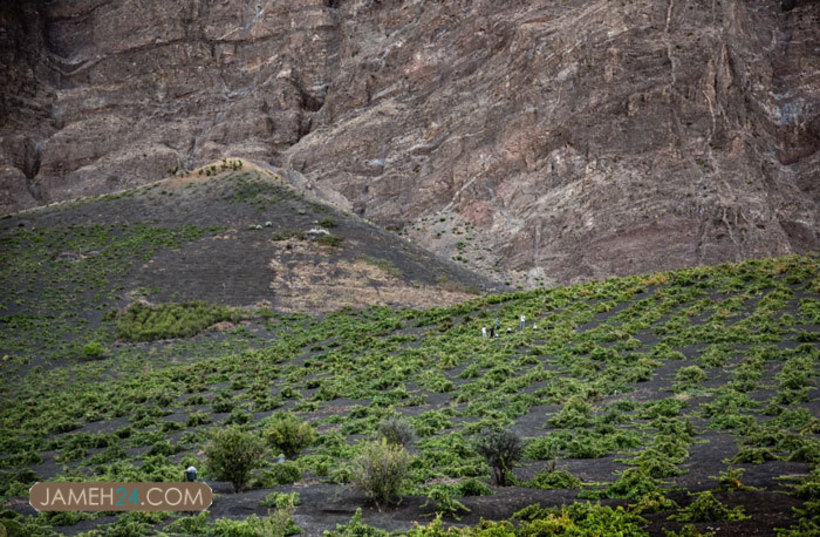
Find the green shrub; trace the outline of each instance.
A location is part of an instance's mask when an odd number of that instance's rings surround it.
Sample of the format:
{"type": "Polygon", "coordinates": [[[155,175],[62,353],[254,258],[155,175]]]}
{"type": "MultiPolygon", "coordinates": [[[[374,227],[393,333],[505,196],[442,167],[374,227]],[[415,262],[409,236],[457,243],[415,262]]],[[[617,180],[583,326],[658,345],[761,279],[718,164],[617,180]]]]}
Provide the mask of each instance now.
{"type": "Polygon", "coordinates": [[[284,485],[294,483],[298,481],[302,478],[302,471],[300,467],[296,462],[289,461],[275,464],[263,471],[261,476],[254,484],[264,488],[270,488],[279,485],[284,485]]]}
{"type": "Polygon", "coordinates": [[[589,422],[589,418],[592,408],[590,404],[583,398],[579,396],[572,396],[564,405],[559,413],[549,420],[550,425],[560,428],[585,427],[589,422]]]}
{"type": "Polygon", "coordinates": [[[675,508],[678,506],[676,502],[668,498],[658,491],[645,493],[640,497],[637,503],[629,505],[631,512],[642,515],[660,512],[675,508]]]}
{"type": "Polygon", "coordinates": [[[292,518],[295,508],[291,507],[284,509],[278,509],[264,517],[252,515],[244,520],[220,519],[216,520],[209,534],[213,537],[285,537],[302,532],[295,524],[292,518]]]}
{"type": "Polygon", "coordinates": [[[741,480],[745,469],[741,468],[728,468],[726,471],[720,472],[718,476],[708,476],[717,481],[719,490],[725,491],[746,490],[758,490],[754,488],[744,485],[741,480]]]}
{"type": "Polygon", "coordinates": [[[508,476],[516,462],[520,460],[523,454],[524,446],[522,441],[518,435],[509,429],[487,429],[478,434],[475,440],[475,449],[486,461],[492,469],[495,483],[500,486],[506,486],[508,476]]]}
{"type": "Polygon", "coordinates": [[[248,411],[238,407],[233,409],[228,417],[225,421],[226,424],[232,424],[241,425],[249,423],[252,421],[253,417],[248,411]]]}
{"type": "Polygon", "coordinates": [[[657,483],[643,468],[628,468],[622,472],[621,476],[604,490],[585,492],[581,495],[584,497],[597,499],[604,498],[615,498],[638,499],[648,494],[661,492],[657,483]]]}
{"type": "Polygon", "coordinates": [[[296,458],[301,452],[315,441],[316,437],[315,431],[311,425],[290,414],[280,412],[272,416],[263,428],[263,436],[272,449],[280,452],[290,459],[296,458]]]}
{"type": "Polygon", "coordinates": [[[710,522],[739,521],[752,518],[744,514],[743,507],[738,507],[730,509],[712,495],[712,491],[707,491],[697,494],[696,500],[676,514],[670,515],[667,519],[682,522],[710,522]]]}
{"type": "Polygon", "coordinates": [[[650,476],[654,478],[660,478],[676,476],[686,473],[677,467],[675,461],[670,460],[669,456],[663,453],[654,447],[650,447],[642,451],[635,457],[626,462],[636,465],[650,476]]]}
{"type": "Polygon", "coordinates": [[[335,530],[331,531],[325,531],[324,537],[386,537],[390,534],[387,531],[371,527],[364,523],[361,508],[357,508],[354,514],[349,522],[345,524],[337,524],[335,530]]]}
{"type": "Polygon", "coordinates": [[[352,482],[369,497],[373,499],[379,509],[384,505],[388,505],[396,500],[403,486],[411,460],[410,456],[402,446],[391,444],[382,438],[382,441],[366,444],[361,451],[360,455],[354,459],[352,470],[352,482]]]}
{"type": "Polygon", "coordinates": [[[437,485],[430,488],[427,494],[425,503],[421,505],[422,509],[433,503],[435,512],[440,516],[451,516],[455,521],[460,521],[458,514],[460,512],[469,513],[470,509],[453,497],[456,492],[453,488],[445,485],[437,485]]]}
{"type": "Polygon", "coordinates": [[[679,382],[695,383],[704,381],[708,378],[706,374],[697,364],[692,366],[684,367],[678,370],[675,376],[675,380],[679,382]]]}
{"type": "Polygon", "coordinates": [[[458,376],[463,379],[468,379],[477,378],[481,374],[480,369],[477,364],[471,364],[465,368],[458,376]]]}
{"type": "Polygon", "coordinates": [[[105,354],[106,350],[102,343],[95,341],[91,341],[83,346],[82,353],[85,358],[96,358],[101,357],[105,354]]]}
{"type": "Polygon", "coordinates": [[[653,403],[649,403],[646,407],[638,411],[638,417],[645,419],[652,419],[660,417],[674,417],[678,415],[682,409],[686,406],[684,402],[671,398],[666,398],[653,403]]]}
{"type": "Polygon", "coordinates": [[[560,535],[585,537],[604,536],[643,537],[647,535],[643,528],[647,521],[634,513],[625,511],[623,507],[612,507],[595,504],[575,502],[571,505],[559,508],[544,509],[534,505],[517,512],[512,517],[520,521],[518,530],[516,532],[509,522],[487,522],[480,527],[480,531],[475,531],[475,537],[502,537],[510,536],[530,537],[560,535]]]}
{"type": "Polygon", "coordinates": [[[172,523],[167,527],[167,530],[173,533],[178,533],[186,535],[207,535],[208,531],[208,511],[202,511],[201,513],[191,516],[185,516],[178,519],[172,523]]]}
{"type": "Polygon", "coordinates": [[[304,233],[297,231],[278,231],[273,233],[272,238],[273,241],[283,241],[288,240],[292,238],[298,240],[304,240],[304,233]]]}
{"type": "Polygon", "coordinates": [[[207,304],[203,302],[192,302],[152,306],[137,302],[132,305],[122,314],[117,318],[117,336],[121,339],[133,341],[153,341],[159,339],[189,337],[218,322],[225,321],[236,321],[242,318],[238,310],[222,306],[207,304]]]}
{"type": "Polygon", "coordinates": [[[733,457],[728,462],[739,464],[762,464],[767,461],[774,460],[779,460],[779,457],[770,450],[766,448],[758,448],[748,447],[742,449],[733,457]]]}
{"type": "Polygon", "coordinates": [[[224,413],[231,412],[235,405],[231,395],[227,393],[219,393],[213,400],[211,404],[213,412],[218,413],[224,413]]]}
{"type": "Polygon", "coordinates": [[[528,482],[529,487],[544,489],[576,489],[581,487],[581,480],[576,477],[571,473],[565,470],[552,470],[554,471],[539,472],[532,481],[528,482]]]}
{"type": "Polygon", "coordinates": [[[493,490],[488,485],[474,478],[470,478],[460,483],[457,487],[461,496],[478,496],[493,495],[493,490]]]}
{"type": "Polygon", "coordinates": [[[276,492],[271,492],[262,500],[259,503],[264,506],[268,507],[283,508],[287,508],[291,506],[298,506],[300,502],[299,492],[284,493],[276,492]]]}
{"type": "Polygon", "coordinates": [[[161,440],[154,443],[151,447],[147,453],[147,455],[160,455],[167,456],[175,454],[175,450],[168,440],[161,440]]]}
{"type": "Polygon", "coordinates": [[[391,415],[378,424],[378,433],[390,443],[407,447],[415,441],[415,434],[413,426],[410,422],[402,417],[395,415],[391,415]]]}
{"type": "Polygon", "coordinates": [[[253,469],[258,468],[262,461],[262,444],[255,436],[245,432],[235,426],[227,428],[213,431],[211,441],[206,445],[204,450],[209,469],[217,479],[231,482],[236,491],[241,491],[247,482],[253,469]]]}
{"type": "Polygon", "coordinates": [[[207,424],[211,422],[211,418],[203,412],[197,411],[190,414],[186,420],[185,425],[187,427],[196,427],[202,425],[207,424]]]}

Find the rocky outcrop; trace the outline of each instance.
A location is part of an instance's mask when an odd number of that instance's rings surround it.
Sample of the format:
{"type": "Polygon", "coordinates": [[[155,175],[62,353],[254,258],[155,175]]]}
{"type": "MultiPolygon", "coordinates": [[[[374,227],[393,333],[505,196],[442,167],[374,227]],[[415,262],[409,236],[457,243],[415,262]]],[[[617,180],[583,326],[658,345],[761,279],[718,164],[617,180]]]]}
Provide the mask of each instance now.
{"type": "Polygon", "coordinates": [[[198,1],[57,0],[43,3],[19,2],[3,12],[2,62],[15,75],[4,81],[0,135],[0,202],[6,211],[83,194],[110,191],[160,178],[170,169],[188,168],[227,153],[268,163],[306,189],[500,280],[536,285],[817,249],[820,163],[820,57],[816,54],[820,4],[811,1],[739,0],[532,1],[316,0],[198,1]]]}

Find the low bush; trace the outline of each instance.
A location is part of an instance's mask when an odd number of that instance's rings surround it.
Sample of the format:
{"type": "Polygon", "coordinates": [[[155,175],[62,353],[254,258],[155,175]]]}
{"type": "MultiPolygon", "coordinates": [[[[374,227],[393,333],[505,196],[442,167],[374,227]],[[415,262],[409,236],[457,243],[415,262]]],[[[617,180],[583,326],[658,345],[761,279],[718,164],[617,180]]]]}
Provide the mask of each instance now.
{"type": "Polygon", "coordinates": [[[262,472],[262,476],[259,480],[259,485],[264,488],[268,488],[280,485],[292,484],[298,481],[302,478],[302,471],[299,465],[292,461],[286,461],[282,463],[276,463],[269,468],[262,472]]]}
{"type": "Polygon", "coordinates": [[[408,420],[396,415],[392,415],[378,424],[378,433],[389,443],[405,446],[412,444],[415,439],[415,432],[413,426],[408,420]]]}
{"type": "Polygon", "coordinates": [[[739,521],[751,518],[744,514],[743,507],[738,507],[731,509],[714,497],[711,491],[706,491],[701,493],[697,494],[696,500],[688,506],[677,513],[669,516],[668,519],[680,522],[712,522],[739,521]]]}
{"type": "Polygon", "coordinates": [[[629,505],[631,512],[641,515],[646,514],[650,514],[668,510],[678,507],[677,503],[663,495],[660,491],[646,493],[640,497],[637,503],[629,505]]]}
{"type": "Polygon", "coordinates": [[[647,521],[636,514],[627,511],[622,507],[612,507],[596,504],[576,502],[571,505],[559,508],[544,509],[534,505],[517,512],[512,517],[520,521],[517,532],[509,522],[486,523],[473,531],[474,537],[508,536],[527,537],[535,537],[543,535],[604,536],[617,535],[625,537],[637,537],[647,535],[643,528],[647,521]]]}
{"type": "Polygon", "coordinates": [[[442,485],[437,485],[430,488],[427,494],[425,503],[421,505],[422,509],[433,503],[434,511],[440,516],[448,516],[459,522],[460,520],[459,513],[469,513],[470,509],[453,497],[458,492],[453,487],[442,485]]]}
{"type": "Polygon", "coordinates": [[[576,477],[571,473],[565,470],[555,470],[551,471],[538,473],[534,479],[528,483],[529,487],[544,489],[575,489],[581,487],[581,480],[576,477]]]}
{"type": "Polygon", "coordinates": [[[83,346],[82,353],[84,358],[98,358],[104,356],[106,350],[102,343],[95,341],[91,341],[83,346]]]}
{"type": "Polygon", "coordinates": [[[168,531],[185,535],[207,535],[208,531],[208,524],[207,520],[209,515],[209,511],[204,511],[196,515],[181,517],[170,524],[167,528],[168,531]]]}
{"type": "Polygon", "coordinates": [[[327,537],[386,537],[390,534],[387,531],[371,527],[363,522],[362,508],[357,508],[354,514],[349,522],[345,524],[337,524],[335,530],[331,531],[325,531],[324,536],[327,537]]]}
{"type": "Polygon", "coordinates": [[[495,483],[500,486],[506,486],[509,474],[514,466],[522,458],[524,447],[521,437],[509,429],[487,429],[478,434],[475,440],[475,449],[486,461],[492,469],[495,483]]]}
{"type": "Polygon", "coordinates": [[[648,494],[661,492],[656,481],[646,471],[641,468],[630,468],[623,471],[619,478],[604,490],[584,492],[583,497],[596,499],[607,498],[615,498],[638,499],[648,494]]]}
{"type": "Polygon", "coordinates": [[[287,508],[300,505],[300,501],[299,492],[284,493],[276,492],[272,492],[259,502],[262,506],[278,508],[287,508]]]}
{"type": "Polygon", "coordinates": [[[186,420],[185,425],[187,427],[195,427],[206,424],[210,423],[212,418],[203,412],[196,411],[190,414],[186,420]]]}
{"type": "Polygon", "coordinates": [[[493,490],[486,484],[474,478],[470,478],[460,483],[457,487],[461,496],[484,496],[493,494],[493,490]]]}
{"type": "Polygon", "coordinates": [[[296,526],[292,518],[295,508],[291,507],[286,509],[278,509],[270,513],[265,518],[252,515],[244,520],[236,520],[225,518],[217,519],[207,535],[214,537],[284,537],[301,533],[300,529],[296,526]]]}
{"type": "Polygon", "coordinates": [[[359,456],[354,459],[352,467],[352,482],[369,497],[372,498],[378,508],[394,502],[399,495],[405,481],[411,460],[410,456],[402,446],[391,444],[382,438],[382,441],[367,444],[363,447],[359,456]]]}
{"type": "Polygon", "coordinates": [[[758,490],[753,487],[746,486],[741,481],[743,473],[745,472],[745,468],[730,468],[725,471],[720,472],[718,476],[708,476],[717,481],[719,490],[725,491],[748,490],[758,490]]]}
{"type": "Polygon", "coordinates": [[[253,470],[261,465],[263,449],[260,441],[254,436],[241,430],[237,427],[233,426],[225,429],[218,429],[212,432],[211,441],[206,445],[204,450],[209,469],[217,479],[231,482],[237,492],[243,490],[253,470]]]}
{"type": "Polygon", "coordinates": [[[675,380],[679,382],[694,383],[701,382],[707,379],[706,373],[697,365],[685,367],[678,370],[675,376],[675,380]]]}
{"type": "Polygon", "coordinates": [[[728,462],[739,464],[762,464],[767,461],[774,460],[779,460],[779,457],[770,450],[765,448],[756,448],[749,447],[741,449],[735,456],[728,460],[728,462]]]}
{"type": "Polygon", "coordinates": [[[559,413],[548,421],[554,427],[561,428],[584,427],[589,423],[589,418],[592,408],[590,404],[580,396],[572,396],[564,405],[559,413]]]}
{"type": "Polygon", "coordinates": [[[297,457],[301,452],[315,441],[316,433],[312,426],[292,415],[284,413],[277,413],[270,418],[263,428],[263,436],[272,449],[280,452],[290,459],[297,457]]]}

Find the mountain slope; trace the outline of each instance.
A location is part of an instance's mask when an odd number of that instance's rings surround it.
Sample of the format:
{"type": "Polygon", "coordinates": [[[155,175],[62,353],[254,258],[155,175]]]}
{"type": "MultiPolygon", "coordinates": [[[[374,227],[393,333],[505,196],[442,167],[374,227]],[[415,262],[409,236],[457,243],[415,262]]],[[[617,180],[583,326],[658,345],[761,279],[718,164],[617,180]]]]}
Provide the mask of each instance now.
{"type": "Polygon", "coordinates": [[[3,81],[0,115],[0,204],[8,210],[151,182],[173,166],[191,167],[230,154],[272,163],[287,179],[387,228],[404,231],[424,247],[446,257],[458,256],[489,277],[530,286],[817,249],[820,121],[817,44],[820,4],[809,0],[701,0],[450,2],[357,0],[182,2],[108,0],[17,2],[3,4],[3,62],[10,74],[3,81]]]}
{"type": "MultiPolygon", "coordinates": [[[[76,333],[96,329],[107,310],[127,307],[136,301],[155,303],[196,301],[277,312],[297,311],[315,313],[378,305],[398,307],[426,307],[458,302],[496,286],[452,263],[448,263],[367,222],[305,196],[268,171],[237,159],[224,159],[184,177],[174,177],[138,188],[100,197],[81,199],[12,215],[0,220],[0,234],[3,299],[0,311],[8,327],[50,326],[48,337],[73,341],[76,333]]],[[[16,341],[25,346],[26,336],[12,330],[16,341]]]]}

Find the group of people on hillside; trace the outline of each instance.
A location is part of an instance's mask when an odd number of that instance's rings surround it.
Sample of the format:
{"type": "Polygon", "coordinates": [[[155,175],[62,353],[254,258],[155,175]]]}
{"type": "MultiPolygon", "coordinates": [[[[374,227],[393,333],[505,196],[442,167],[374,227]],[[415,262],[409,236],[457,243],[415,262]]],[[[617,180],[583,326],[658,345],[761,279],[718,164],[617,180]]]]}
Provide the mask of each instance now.
{"type": "MultiPolygon", "coordinates": [[[[481,332],[483,338],[492,338],[499,337],[501,330],[501,325],[500,320],[501,319],[497,318],[494,325],[490,325],[489,334],[486,326],[482,326],[481,332]]],[[[522,314],[519,320],[519,330],[524,330],[526,326],[526,316],[522,314]]],[[[533,323],[533,330],[538,330],[538,325],[533,323]]],[[[512,333],[512,328],[507,326],[507,333],[512,333]]]]}

